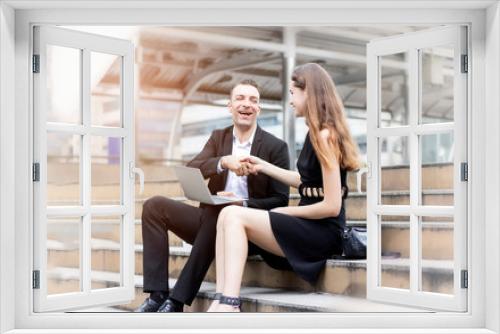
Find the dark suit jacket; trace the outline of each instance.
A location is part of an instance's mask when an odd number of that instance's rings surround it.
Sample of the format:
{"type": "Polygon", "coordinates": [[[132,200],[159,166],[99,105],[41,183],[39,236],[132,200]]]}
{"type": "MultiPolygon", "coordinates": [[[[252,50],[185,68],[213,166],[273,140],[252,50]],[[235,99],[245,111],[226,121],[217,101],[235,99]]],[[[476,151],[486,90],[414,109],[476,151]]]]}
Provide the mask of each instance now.
{"type": "MultiPolygon", "coordinates": [[[[228,174],[227,169],[220,174],[217,174],[217,166],[219,159],[223,156],[232,154],[233,134],[233,125],[224,129],[213,131],[208,141],[201,152],[186,165],[192,167],[199,168],[204,178],[210,178],[208,185],[211,193],[215,194],[219,191],[224,190],[228,174]]],[[[289,186],[286,185],[262,173],[261,174],[248,176],[248,188],[249,198],[247,202],[248,207],[263,209],[268,210],[277,207],[287,206],[289,197],[289,186]]],[[[287,144],[283,141],[279,139],[257,126],[251,149],[250,154],[256,156],[284,169],[289,169],[290,164],[287,144]]]]}

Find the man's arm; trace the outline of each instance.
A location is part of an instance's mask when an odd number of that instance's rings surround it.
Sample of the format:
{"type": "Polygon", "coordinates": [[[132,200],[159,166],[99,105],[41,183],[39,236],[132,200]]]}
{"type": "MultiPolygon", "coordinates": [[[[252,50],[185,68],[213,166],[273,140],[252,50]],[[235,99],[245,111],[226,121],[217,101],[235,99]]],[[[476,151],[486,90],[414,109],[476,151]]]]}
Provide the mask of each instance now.
{"type": "MultiPolygon", "coordinates": [[[[289,186],[282,183],[270,177],[268,188],[268,197],[264,198],[250,198],[247,202],[248,207],[270,210],[271,208],[287,206],[289,198],[289,186]]],[[[277,146],[277,149],[273,150],[270,156],[269,162],[277,166],[288,170],[290,166],[290,163],[288,147],[285,142],[281,142],[281,145],[277,146]]]]}
{"type": "Polygon", "coordinates": [[[214,131],[205,145],[202,151],[197,155],[189,162],[187,164],[188,167],[199,168],[204,178],[208,178],[212,176],[217,174],[217,165],[221,156],[217,156],[217,144],[216,131],[214,131]]]}

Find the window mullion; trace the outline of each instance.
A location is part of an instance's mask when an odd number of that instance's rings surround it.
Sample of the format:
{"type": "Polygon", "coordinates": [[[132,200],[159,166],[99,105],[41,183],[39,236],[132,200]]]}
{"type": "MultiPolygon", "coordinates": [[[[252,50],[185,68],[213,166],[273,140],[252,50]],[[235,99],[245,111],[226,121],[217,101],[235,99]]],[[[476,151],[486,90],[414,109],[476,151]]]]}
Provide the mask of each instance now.
{"type": "Polygon", "coordinates": [[[420,263],[419,259],[420,249],[419,219],[414,210],[418,205],[419,185],[419,170],[418,166],[419,160],[419,152],[418,137],[416,130],[418,124],[419,96],[420,83],[419,70],[418,49],[411,49],[409,52],[409,71],[408,75],[409,93],[409,117],[410,133],[408,138],[409,142],[410,182],[410,291],[415,292],[419,291],[420,281],[420,263]]]}
{"type": "Polygon", "coordinates": [[[81,161],[82,179],[82,203],[84,210],[84,214],[82,224],[82,238],[81,242],[82,248],[82,274],[82,278],[83,292],[90,293],[91,287],[91,210],[91,158],[90,135],[89,131],[91,123],[90,114],[90,52],[87,48],[82,50],[82,79],[81,96],[82,116],[84,131],[82,147],[81,161]]]}

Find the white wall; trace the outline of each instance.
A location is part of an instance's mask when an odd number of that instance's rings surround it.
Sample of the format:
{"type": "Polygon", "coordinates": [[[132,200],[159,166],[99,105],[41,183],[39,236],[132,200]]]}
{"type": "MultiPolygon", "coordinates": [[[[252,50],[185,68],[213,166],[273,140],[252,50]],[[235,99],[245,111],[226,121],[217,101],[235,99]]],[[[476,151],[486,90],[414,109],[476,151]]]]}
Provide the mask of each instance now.
{"type": "MultiPolygon", "coordinates": [[[[490,287],[486,293],[486,310],[500,310],[500,292],[498,281],[500,274],[500,249],[499,245],[500,235],[499,219],[500,213],[500,179],[499,175],[500,155],[500,72],[500,5],[497,3],[489,8],[487,12],[486,29],[486,79],[490,84],[486,86],[486,113],[485,128],[486,144],[485,153],[486,165],[484,174],[486,178],[485,215],[486,223],[490,226],[485,239],[486,252],[488,259],[486,266],[486,286],[490,287]]],[[[486,312],[486,327],[500,333],[500,315],[486,312]]]]}
{"type": "MultiPolygon", "coordinates": [[[[499,328],[499,283],[498,269],[499,263],[499,230],[498,226],[499,218],[499,181],[497,173],[500,169],[498,158],[500,137],[498,133],[499,121],[498,112],[500,104],[499,90],[500,84],[498,65],[500,53],[499,40],[499,11],[496,7],[490,11],[488,30],[495,29],[494,40],[489,41],[488,47],[495,50],[489,57],[489,62],[492,66],[487,68],[486,72],[490,79],[489,83],[486,108],[478,108],[480,123],[486,122],[479,130],[485,129],[479,139],[488,138],[486,160],[489,166],[476,172],[483,174],[487,172],[492,181],[487,183],[487,193],[493,196],[486,196],[488,225],[493,232],[488,234],[486,247],[495,254],[488,254],[487,274],[489,282],[488,298],[487,313],[488,326],[497,332],[499,328]],[[487,121],[481,113],[489,113],[487,121]]],[[[26,153],[28,130],[28,103],[25,98],[28,85],[28,81],[25,75],[29,69],[27,62],[28,57],[24,57],[17,67],[23,75],[15,80],[18,92],[19,90],[15,114],[12,105],[12,82],[0,82],[0,129],[2,137],[0,141],[0,167],[3,172],[14,156],[13,140],[8,140],[14,137],[13,130],[5,127],[12,127],[14,115],[18,115],[16,127],[17,135],[17,144],[21,149],[16,167],[23,172],[17,175],[16,186],[22,190],[15,192],[20,201],[15,203],[18,208],[16,219],[17,226],[21,232],[17,235],[16,242],[22,241],[21,245],[29,245],[29,236],[27,224],[29,221],[25,203],[26,196],[19,196],[30,183],[26,172],[29,168],[27,161],[26,153]],[[7,139],[3,136],[8,135],[7,139]]],[[[12,276],[13,270],[12,257],[14,253],[13,249],[5,247],[6,241],[10,236],[3,233],[6,229],[4,215],[8,216],[11,208],[14,203],[7,197],[8,193],[3,185],[13,181],[14,170],[9,168],[10,174],[1,178],[0,205],[1,218],[0,233],[0,269],[1,275],[0,296],[1,332],[12,324],[11,312],[13,307],[10,303],[13,299],[14,288],[12,276]],[[4,275],[8,275],[8,279],[4,279],[4,275]],[[5,262],[6,258],[10,262],[5,262]],[[3,183],[4,179],[7,183],[3,183]]],[[[42,12],[35,21],[50,22],[55,15],[64,15],[64,20],[89,22],[110,17],[109,23],[116,23],[145,21],[160,22],[167,16],[163,11],[148,12],[144,11],[137,13],[111,16],[111,11],[116,14],[117,10],[108,10],[104,9],[97,11],[84,10],[72,11],[51,10],[42,12]]],[[[29,317],[24,312],[30,308],[24,305],[17,314],[17,326],[28,325],[34,327],[42,327],[52,325],[61,328],[70,328],[77,325],[84,329],[88,326],[101,326],[101,328],[112,328],[111,326],[119,327],[107,317],[96,315],[89,317],[77,317],[68,313],[63,317],[54,316],[50,317],[29,317]]],[[[337,326],[344,327],[351,324],[353,317],[337,317],[330,315],[311,316],[306,314],[305,316],[294,316],[291,322],[303,326],[337,326]]],[[[372,21],[381,16],[392,22],[401,23],[397,20],[419,21],[419,10],[412,10],[410,14],[401,16],[400,12],[380,10],[356,11],[355,21],[372,21]]],[[[4,46],[10,35],[5,33],[11,25],[4,25],[6,15],[12,20],[12,11],[7,11],[0,7],[0,18],[2,22],[0,26],[0,59],[3,78],[13,78],[13,74],[6,75],[6,72],[10,72],[12,67],[10,54],[4,46]]],[[[286,320],[269,314],[265,316],[267,322],[261,322],[262,318],[237,317],[203,318],[203,323],[193,323],[193,327],[200,326],[215,326],[224,321],[225,328],[239,328],[241,320],[251,321],[256,318],[261,326],[268,325],[271,321],[286,320]]],[[[247,17],[257,17],[263,21],[266,20],[275,24],[286,24],[290,21],[297,20],[298,16],[296,12],[286,9],[280,11],[281,15],[276,15],[275,11],[238,11],[239,15],[247,17]]],[[[400,316],[378,314],[372,317],[368,316],[361,317],[360,327],[374,327],[383,321],[390,326],[401,326],[402,321],[414,323],[422,320],[418,317],[400,316]]],[[[343,10],[324,11],[318,15],[318,11],[306,9],[301,11],[307,19],[307,14],[319,24],[331,22],[346,22],[352,19],[353,15],[346,15],[343,10]]],[[[426,323],[418,323],[417,327],[428,325],[441,327],[444,319],[450,327],[467,325],[470,323],[466,316],[443,315],[435,314],[425,318],[426,323]]],[[[442,16],[446,21],[453,22],[457,20],[463,21],[460,11],[448,13],[447,11],[433,10],[425,13],[425,21],[435,21],[442,16]]],[[[224,13],[210,10],[208,14],[204,13],[203,22],[219,21],[236,22],[240,18],[243,24],[247,21],[237,15],[222,17],[224,13]]],[[[189,17],[193,17],[192,10],[180,11],[179,15],[175,10],[169,10],[169,14],[172,19],[172,24],[189,21],[189,17]]],[[[144,325],[141,321],[137,322],[137,317],[121,317],[121,325],[137,328],[144,325]]],[[[29,284],[29,271],[18,269],[17,284],[29,284]]],[[[19,289],[16,296],[22,304],[27,304],[30,296],[28,289],[19,289]]],[[[178,320],[185,320],[178,317],[169,319],[168,324],[169,330],[182,327],[184,323],[178,320]]],[[[18,42],[19,55],[25,56],[28,54],[26,41],[22,40],[18,42]]],[[[25,25],[20,24],[28,19],[20,15],[18,30],[24,32],[20,37],[27,36],[25,25]]],[[[22,263],[28,263],[28,250],[19,257],[22,263]]],[[[447,330],[433,330],[421,329],[420,332],[433,333],[443,333],[447,330]]],[[[463,331],[456,329],[451,329],[447,332],[480,332],[485,333],[486,331],[473,330],[463,331]]],[[[158,327],[165,326],[165,321],[161,319],[147,319],[152,321],[157,320],[158,327]]],[[[485,75],[478,75],[475,84],[483,81],[485,75]]],[[[483,327],[483,323],[474,318],[474,325],[483,327]]],[[[34,333],[34,330],[20,330],[15,333],[34,333]]],[[[59,333],[76,332],[68,330],[59,330],[59,333]]],[[[387,2],[387,5],[395,6],[397,2],[387,2]]],[[[466,3],[465,1],[452,1],[457,4],[466,3]]],[[[483,304],[482,297],[476,304],[483,304]]],[[[440,6],[441,2],[435,1],[436,6],[440,6]]],[[[472,222],[481,224],[484,220],[472,222]]],[[[55,332],[46,329],[44,333],[55,332]]],[[[479,262],[475,256],[473,263],[479,262]]],[[[276,1],[269,1],[265,3],[276,3],[276,1]]],[[[389,331],[385,329],[380,331],[380,333],[389,331]]],[[[102,1],[109,5],[110,1],[102,1]]],[[[249,3],[242,0],[243,5],[249,3]]],[[[484,194],[482,186],[480,194],[484,194]]],[[[478,94],[482,101],[483,95],[478,94]]],[[[484,218],[482,212],[480,218],[484,218]]],[[[12,241],[6,243],[12,245],[12,241]]],[[[479,238],[480,242],[485,239],[479,238]]],[[[192,317],[193,321],[198,318],[192,317]]],[[[475,18],[473,22],[478,23],[475,18]]],[[[12,225],[12,221],[7,222],[12,225]]]]}
{"type": "Polygon", "coordinates": [[[14,328],[14,309],[13,304],[15,288],[14,281],[14,244],[6,240],[13,239],[14,203],[14,165],[15,161],[14,152],[14,84],[8,80],[14,76],[14,10],[0,2],[0,68],[10,73],[3,73],[0,77],[0,171],[0,272],[3,278],[0,283],[0,333],[14,328]]]}

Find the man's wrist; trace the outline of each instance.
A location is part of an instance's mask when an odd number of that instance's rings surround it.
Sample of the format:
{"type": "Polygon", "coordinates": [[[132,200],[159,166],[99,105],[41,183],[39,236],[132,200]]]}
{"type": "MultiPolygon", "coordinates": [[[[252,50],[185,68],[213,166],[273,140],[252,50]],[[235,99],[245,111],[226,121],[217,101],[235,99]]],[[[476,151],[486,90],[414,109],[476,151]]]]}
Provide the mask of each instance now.
{"type": "Polygon", "coordinates": [[[248,201],[247,200],[243,200],[242,202],[242,206],[244,207],[248,207],[248,201]]]}
{"type": "Polygon", "coordinates": [[[223,161],[223,157],[221,157],[218,162],[217,165],[217,172],[218,174],[222,173],[225,169],[222,163],[223,161]]]}
{"type": "Polygon", "coordinates": [[[222,156],[220,160],[221,166],[222,169],[225,170],[229,169],[227,165],[228,161],[228,159],[232,156],[230,155],[224,155],[226,156],[222,156]]]}

